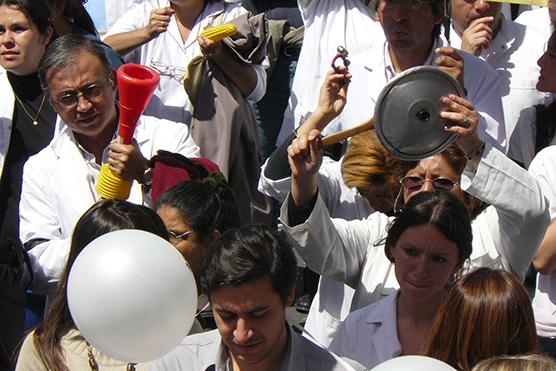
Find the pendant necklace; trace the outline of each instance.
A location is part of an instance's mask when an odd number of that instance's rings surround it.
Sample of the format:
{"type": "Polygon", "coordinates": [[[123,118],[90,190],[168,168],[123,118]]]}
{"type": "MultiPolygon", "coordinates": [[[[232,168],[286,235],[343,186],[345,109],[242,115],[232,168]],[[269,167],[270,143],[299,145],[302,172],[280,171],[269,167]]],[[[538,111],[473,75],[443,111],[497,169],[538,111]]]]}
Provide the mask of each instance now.
{"type": "Polygon", "coordinates": [[[40,105],[36,113],[36,116],[34,117],[30,114],[25,105],[19,97],[14,93],[14,95],[16,99],[21,106],[25,114],[32,120],[33,126],[37,126],[38,125],[38,121],[37,121],[40,114],[44,105],[46,97],[46,93],[43,93],[43,97],[41,101],[40,105]]]}

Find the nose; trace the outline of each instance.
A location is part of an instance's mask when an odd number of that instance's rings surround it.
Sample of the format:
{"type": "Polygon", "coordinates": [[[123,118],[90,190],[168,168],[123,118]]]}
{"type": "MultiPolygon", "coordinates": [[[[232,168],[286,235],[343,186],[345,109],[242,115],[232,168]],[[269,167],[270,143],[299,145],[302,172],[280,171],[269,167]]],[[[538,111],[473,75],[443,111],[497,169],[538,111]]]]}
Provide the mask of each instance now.
{"type": "Polygon", "coordinates": [[[429,192],[434,191],[434,189],[433,185],[432,180],[427,178],[428,179],[425,179],[421,189],[422,192],[429,192]]]}
{"type": "Polygon", "coordinates": [[[91,109],[92,105],[92,103],[82,95],[80,94],[77,99],[78,100],[77,105],[77,110],[80,112],[86,112],[91,109]]]}
{"type": "Polygon", "coordinates": [[[2,44],[6,44],[13,45],[14,43],[13,33],[9,30],[5,30],[3,34],[2,33],[1,38],[0,40],[2,44]]]}
{"type": "Polygon", "coordinates": [[[475,9],[479,12],[484,12],[489,9],[490,6],[488,2],[483,0],[477,0],[475,3],[475,9]]]}
{"type": "Polygon", "coordinates": [[[417,261],[415,266],[415,270],[416,276],[417,274],[419,278],[424,278],[428,276],[430,269],[430,264],[429,260],[425,254],[422,254],[417,261]]]}
{"type": "Polygon", "coordinates": [[[235,342],[240,345],[247,343],[251,338],[253,336],[253,332],[245,319],[241,318],[239,318],[236,323],[236,327],[233,333],[234,339],[235,342]]]}
{"type": "Polygon", "coordinates": [[[407,8],[406,10],[401,2],[394,6],[394,7],[392,11],[392,17],[395,22],[399,22],[403,20],[407,19],[407,8]]]}
{"type": "Polygon", "coordinates": [[[537,61],[537,65],[542,68],[544,61],[547,55],[547,52],[545,52],[537,61]]]}

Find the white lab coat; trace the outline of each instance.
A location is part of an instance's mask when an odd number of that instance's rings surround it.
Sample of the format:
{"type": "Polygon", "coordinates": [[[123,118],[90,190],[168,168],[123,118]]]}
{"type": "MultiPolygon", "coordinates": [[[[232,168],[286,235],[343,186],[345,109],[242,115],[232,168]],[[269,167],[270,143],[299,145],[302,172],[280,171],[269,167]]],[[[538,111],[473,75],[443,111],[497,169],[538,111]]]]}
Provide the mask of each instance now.
{"type": "MultiPolygon", "coordinates": [[[[536,327],[538,335],[543,337],[552,338],[556,337],[556,271],[549,275],[537,274],[537,284],[532,305],[535,317],[536,327]]],[[[542,191],[549,203],[552,224],[556,219],[556,146],[552,145],[539,152],[530,165],[529,171],[538,181],[542,191]]]]}
{"type": "Polygon", "coordinates": [[[533,28],[539,32],[543,35],[543,40],[548,41],[553,29],[550,18],[548,7],[543,7],[541,8],[535,9],[521,13],[515,20],[515,22],[525,25],[529,28],[533,28]]]}
{"type": "MultiPolygon", "coordinates": [[[[34,246],[28,253],[34,274],[32,289],[38,293],[51,293],[56,287],[61,273],[66,263],[71,235],[76,222],[83,213],[99,199],[95,189],[95,185],[100,169],[94,162],[94,156],[84,153],[79,147],[70,129],[63,124],[59,124],[60,131],[49,145],[37,154],[31,157],[24,166],[22,192],[20,204],[20,237],[23,243],[38,239],[47,241],[34,246]]],[[[142,116],[138,122],[134,137],[144,157],[151,158],[160,149],[176,152],[189,157],[199,157],[199,149],[190,136],[185,125],[158,119],[152,117],[142,116]]],[[[128,201],[142,205],[144,201],[141,186],[134,181],[128,201]]]]}
{"type": "Polygon", "coordinates": [[[7,154],[11,136],[13,114],[15,101],[15,97],[7,76],[7,71],[0,67],[0,91],[2,91],[2,104],[0,104],[0,176],[2,175],[5,161],[7,154]]]}
{"type": "MultiPolygon", "coordinates": [[[[183,41],[174,16],[170,20],[167,31],[161,34],[156,38],[130,52],[124,56],[126,62],[140,64],[153,67],[161,74],[160,82],[155,91],[153,97],[145,110],[145,114],[190,125],[192,106],[183,84],[183,79],[186,73],[187,64],[195,57],[201,55],[200,48],[197,39],[204,28],[228,22],[247,12],[240,4],[226,4],[219,2],[208,3],[195,24],[187,40],[183,41]]],[[[135,5],[111,27],[104,37],[124,32],[134,31],[147,25],[151,11],[167,4],[165,1],[145,0],[135,5]]],[[[264,96],[266,88],[266,72],[262,65],[254,64],[250,66],[257,75],[256,86],[246,99],[253,101],[258,101],[264,96]]]]}
{"type": "MultiPolygon", "coordinates": [[[[318,100],[318,91],[324,81],[332,60],[337,53],[337,46],[343,46],[348,50],[350,59],[359,53],[373,49],[379,51],[385,39],[382,27],[373,19],[367,6],[360,0],[299,0],[298,2],[305,28],[303,44],[300,53],[293,82],[288,106],[284,115],[284,120],[277,143],[278,145],[315,110],[318,100]]],[[[343,129],[331,122],[325,133],[338,131],[343,129]]]]}
{"type": "MultiPolygon", "coordinates": [[[[389,81],[393,70],[387,50],[386,42],[381,51],[371,50],[358,54],[351,59],[350,72],[353,76],[348,92],[346,105],[343,111],[333,122],[342,129],[352,127],[366,120],[374,115],[375,105],[382,90],[389,81]]],[[[468,53],[459,50],[459,52],[464,61],[464,83],[467,90],[467,99],[473,103],[480,116],[477,132],[482,139],[504,152],[507,146],[502,105],[498,85],[498,78],[494,70],[487,63],[468,53]]],[[[443,45],[443,41],[439,38],[432,47],[431,53],[423,65],[435,65],[434,60],[439,56],[434,53],[434,49],[443,45]]]]}
{"type": "MultiPolygon", "coordinates": [[[[319,281],[318,289],[311,303],[304,328],[308,338],[315,340],[319,345],[329,347],[340,321],[349,314],[354,290],[341,282],[322,276],[319,281]]],[[[327,209],[332,217],[349,220],[364,219],[374,212],[368,201],[354,188],[346,187],[341,174],[341,161],[334,161],[325,156],[318,174],[318,181],[319,193],[323,199],[327,209]]],[[[262,168],[259,186],[261,192],[282,202],[286,199],[290,189],[291,177],[275,180],[265,177],[265,169],[269,160],[266,161],[262,168]]]]}
{"type": "MultiPolygon", "coordinates": [[[[483,266],[510,271],[522,280],[549,223],[548,206],[535,179],[501,153],[487,144],[478,168],[475,172],[465,169],[460,184],[461,189],[491,204],[488,208],[472,222],[473,239],[473,252],[464,269],[483,266]]],[[[349,222],[341,219],[331,219],[320,195],[313,211],[305,223],[292,227],[288,223],[288,207],[287,202],[282,206],[281,217],[283,228],[291,238],[296,249],[310,268],[323,275],[344,282],[356,290],[350,309],[355,310],[375,302],[392,293],[399,286],[395,278],[393,266],[385,256],[383,243],[391,218],[376,211],[365,220],[349,222]]]]}
{"type": "Polygon", "coordinates": [[[341,325],[331,345],[330,350],[350,363],[355,367],[362,365],[367,369],[371,369],[381,363],[400,355],[403,350],[398,338],[397,327],[397,305],[398,289],[390,295],[375,303],[350,313],[341,325]]]}
{"type": "MultiPolygon", "coordinates": [[[[536,86],[540,73],[540,68],[536,62],[545,52],[548,39],[534,29],[509,20],[502,17],[500,29],[496,37],[481,54],[480,58],[489,63],[497,73],[504,114],[505,129],[508,140],[508,151],[510,151],[511,137],[515,127],[524,110],[536,104],[546,104],[551,96],[537,90],[536,86]]],[[[452,47],[460,48],[462,40],[452,27],[450,35],[452,47]]]]}

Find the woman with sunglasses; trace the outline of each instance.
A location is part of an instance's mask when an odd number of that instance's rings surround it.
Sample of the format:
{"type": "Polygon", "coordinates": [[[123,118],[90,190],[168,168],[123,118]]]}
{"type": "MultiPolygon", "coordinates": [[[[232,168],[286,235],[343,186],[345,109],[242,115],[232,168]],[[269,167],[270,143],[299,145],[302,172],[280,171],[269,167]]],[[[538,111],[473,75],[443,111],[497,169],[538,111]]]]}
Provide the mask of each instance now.
{"type": "MultiPolygon", "coordinates": [[[[541,241],[549,221],[547,205],[536,181],[525,171],[477,136],[478,115],[472,104],[464,98],[450,96],[442,98],[448,109],[440,114],[454,124],[445,130],[456,133],[458,139],[451,149],[422,160],[405,175],[413,177],[404,179],[400,199],[406,202],[420,192],[438,189],[448,190],[465,203],[472,219],[473,251],[464,268],[484,266],[509,271],[522,280],[537,247],[541,241]],[[491,205],[481,212],[474,197],[491,205]]],[[[331,219],[318,190],[316,175],[322,159],[322,152],[319,148],[319,130],[314,130],[293,141],[288,150],[289,160],[292,171],[291,192],[281,214],[284,230],[298,242],[295,246],[307,265],[318,273],[345,283],[355,289],[351,310],[358,309],[375,302],[397,289],[392,264],[381,252],[380,247],[392,218],[380,213],[373,213],[364,221],[350,221],[331,219]]],[[[321,104],[314,115],[326,118],[334,117],[344,108],[347,85],[343,74],[332,74],[327,81],[329,88],[321,91],[321,104]]]]}

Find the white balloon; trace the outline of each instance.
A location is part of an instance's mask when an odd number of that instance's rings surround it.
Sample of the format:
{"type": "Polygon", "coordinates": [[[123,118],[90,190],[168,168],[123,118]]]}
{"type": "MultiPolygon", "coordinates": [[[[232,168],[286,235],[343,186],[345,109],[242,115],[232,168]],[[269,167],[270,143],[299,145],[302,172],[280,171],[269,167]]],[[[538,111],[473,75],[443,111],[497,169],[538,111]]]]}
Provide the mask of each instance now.
{"type": "Polygon", "coordinates": [[[430,357],[422,356],[413,355],[409,356],[402,356],[391,359],[380,364],[374,367],[371,371],[397,371],[401,370],[408,371],[457,371],[456,369],[441,361],[430,357]]]}
{"type": "Polygon", "coordinates": [[[68,304],[73,320],[84,338],[100,351],[118,360],[138,363],[157,359],[174,349],[188,333],[193,323],[197,306],[197,291],[194,276],[182,255],[168,242],[156,235],[140,230],[118,230],[101,236],[87,245],[77,257],[70,271],[67,287],[68,304]]]}

